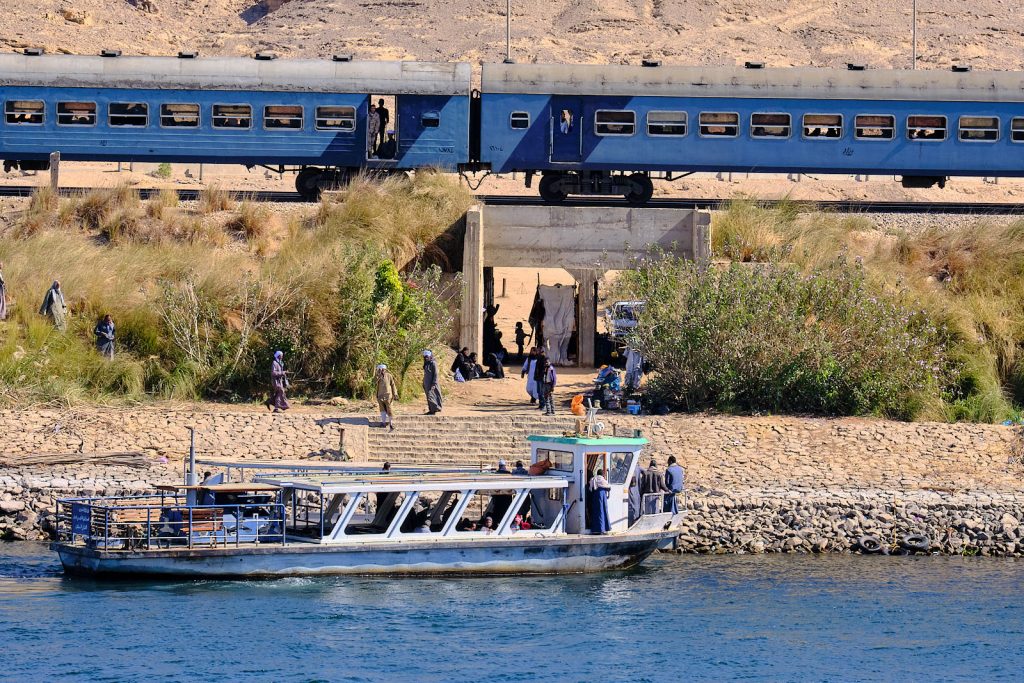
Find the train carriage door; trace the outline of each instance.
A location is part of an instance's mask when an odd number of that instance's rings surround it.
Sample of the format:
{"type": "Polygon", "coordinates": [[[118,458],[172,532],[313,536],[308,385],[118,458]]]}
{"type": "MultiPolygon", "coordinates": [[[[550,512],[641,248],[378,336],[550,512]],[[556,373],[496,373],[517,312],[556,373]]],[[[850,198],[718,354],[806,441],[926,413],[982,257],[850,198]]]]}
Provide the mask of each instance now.
{"type": "Polygon", "coordinates": [[[582,109],[582,98],[576,97],[552,96],[550,109],[551,119],[550,161],[554,163],[582,162],[582,132],[583,128],[582,109]]]}

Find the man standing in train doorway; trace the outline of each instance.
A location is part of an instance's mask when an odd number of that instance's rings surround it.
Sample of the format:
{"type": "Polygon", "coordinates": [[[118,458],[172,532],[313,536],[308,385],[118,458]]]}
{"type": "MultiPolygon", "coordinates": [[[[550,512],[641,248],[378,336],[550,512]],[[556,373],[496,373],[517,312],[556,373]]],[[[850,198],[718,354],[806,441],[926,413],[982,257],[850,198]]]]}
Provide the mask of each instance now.
{"type": "Polygon", "coordinates": [[[390,115],[389,111],[385,106],[385,102],[383,98],[378,100],[377,107],[377,114],[379,118],[379,128],[377,134],[378,140],[375,141],[374,148],[384,144],[385,140],[385,134],[388,129],[388,124],[390,120],[390,115]]]}

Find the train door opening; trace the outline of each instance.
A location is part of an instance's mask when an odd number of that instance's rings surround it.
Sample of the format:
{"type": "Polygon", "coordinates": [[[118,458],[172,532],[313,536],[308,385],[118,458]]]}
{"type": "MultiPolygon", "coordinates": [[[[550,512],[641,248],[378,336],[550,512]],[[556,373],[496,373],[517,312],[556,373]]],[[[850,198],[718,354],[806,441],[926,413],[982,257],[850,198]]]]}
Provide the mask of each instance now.
{"type": "Polygon", "coordinates": [[[551,98],[550,113],[550,161],[556,163],[565,163],[578,162],[582,160],[582,132],[583,128],[582,111],[582,100],[577,97],[556,96],[551,98]]]}
{"type": "Polygon", "coordinates": [[[397,96],[379,95],[370,94],[368,98],[367,108],[368,116],[368,124],[366,128],[366,158],[387,161],[395,160],[398,152],[399,121],[397,96]],[[377,116],[377,124],[372,121],[372,116],[377,116]]]}

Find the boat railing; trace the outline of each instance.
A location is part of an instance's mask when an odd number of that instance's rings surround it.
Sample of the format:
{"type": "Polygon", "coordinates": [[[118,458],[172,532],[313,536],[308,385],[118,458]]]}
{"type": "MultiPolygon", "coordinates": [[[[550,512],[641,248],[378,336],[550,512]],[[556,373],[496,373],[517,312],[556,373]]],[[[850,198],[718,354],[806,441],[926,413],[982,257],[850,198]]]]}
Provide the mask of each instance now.
{"type": "Polygon", "coordinates": [[[282,503],[249,504],[185,505],[177,495],[112,498],[79,498],[58,500],[57,529],[57,542],[109,551],[138,551],[179,548],[234,546],[285,542],[286,509],[282,503]]]}

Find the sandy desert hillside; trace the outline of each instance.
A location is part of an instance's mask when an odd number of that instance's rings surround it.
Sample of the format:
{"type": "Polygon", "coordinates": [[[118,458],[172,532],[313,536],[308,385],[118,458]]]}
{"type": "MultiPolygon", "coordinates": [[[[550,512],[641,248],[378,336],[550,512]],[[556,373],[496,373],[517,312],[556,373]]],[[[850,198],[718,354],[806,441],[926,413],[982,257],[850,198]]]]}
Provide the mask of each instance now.
{"type": "MultiPolygon", "coordinates": [[[[195,48],[206,54],[250,54],[257,50],[274,50],[283,55],[318,57],[348,51],[362,58],[396,58],[494,60],[504,56],[504,3],[496,0],[51,0],[4,2],[0,8],[0,49],[41,45],[54,52],[93,53],[105,47],[146,54],[165,54],[195,48]]],[[[771,65],[840,65],[851,60],[881,67],[910,65],[910,0],[893,3],[880,0],[803,0],[769,3],[752,0],[571,0],[565,1],[513,0],[513,52],[518,61],[635,62],[647,54],[663,58],[666,63],[734,64],[757,59],[771,65]]],[[[1024,23],[1013,0],[978,0],[968,4],[946,0],[935,0],[922,5],[918,14],[920,67],[941,69],[953,63],[968,63],[978,68],[1017,69],[1024,60],[1024,23]]]]}

